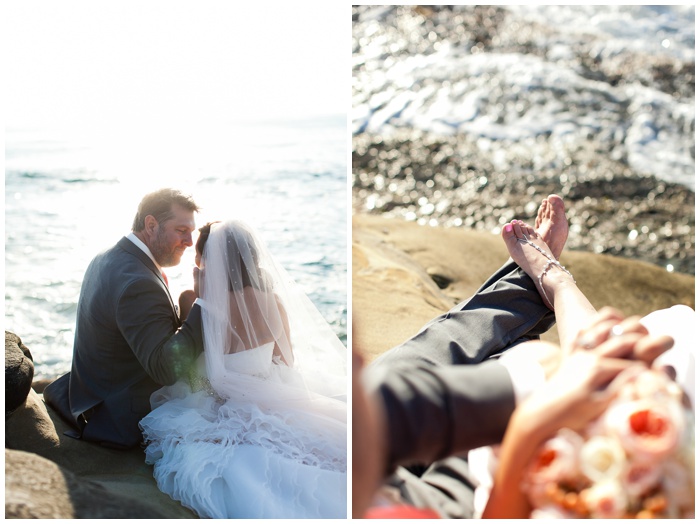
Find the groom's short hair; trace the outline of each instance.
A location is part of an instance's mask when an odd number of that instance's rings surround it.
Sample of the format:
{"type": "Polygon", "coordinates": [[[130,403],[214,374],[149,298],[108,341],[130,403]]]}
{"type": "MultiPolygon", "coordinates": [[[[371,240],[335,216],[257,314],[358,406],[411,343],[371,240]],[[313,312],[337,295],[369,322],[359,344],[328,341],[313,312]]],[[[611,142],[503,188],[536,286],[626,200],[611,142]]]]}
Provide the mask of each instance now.
{"type": "Polygon", "coordinates": [[[145,227],[145,217],[152,214],[159,224],[175,216],[172,209],[175,203],[176,204],[192,212],[198,212],[199,208],[191,196],[186,195],[177,189],[164,188],[145,195],[140,203],[131,229],[135,232],[142,231],[145,227]]]}

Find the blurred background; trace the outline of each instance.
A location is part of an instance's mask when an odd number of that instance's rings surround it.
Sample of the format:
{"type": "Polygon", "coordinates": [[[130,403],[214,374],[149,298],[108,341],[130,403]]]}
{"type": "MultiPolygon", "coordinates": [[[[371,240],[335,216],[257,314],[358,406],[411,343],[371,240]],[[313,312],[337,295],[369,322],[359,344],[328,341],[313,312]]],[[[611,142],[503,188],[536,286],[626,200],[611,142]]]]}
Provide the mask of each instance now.
{"type": "Polygon", "coordinates": [[[695,273],[695,11],[694,5],[660,6],[354,6],[352,13],[352,200],[354,213],[370,213],[402,218],[431,226],[464,227],[496,232],[513,217],[533,221],[541,199],[553,192],[565,198],[571,227],[567,249],[611,254],[654,263],[670,272],[695,273]]]}

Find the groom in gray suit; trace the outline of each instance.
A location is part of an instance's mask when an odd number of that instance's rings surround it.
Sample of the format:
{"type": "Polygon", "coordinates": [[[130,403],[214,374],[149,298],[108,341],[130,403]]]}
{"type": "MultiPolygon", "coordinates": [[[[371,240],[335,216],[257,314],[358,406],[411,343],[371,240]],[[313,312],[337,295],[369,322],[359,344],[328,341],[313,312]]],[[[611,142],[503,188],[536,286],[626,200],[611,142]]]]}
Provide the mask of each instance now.
{"type": "Polygon", "coordinates": [[[111,248],[95,257],[87,269],[79,298],[71,372],[53,382],[44,391],[45,401],[60,413],[73,428],[70,436],[99,443],[107,447],[128,448],[138,445],[142,439],[138,423],[150,410],[149,396],[162,386],[171,384],[183,377],[202,350],[201,309],[197,300],[183,323],[179,317],[175,303],[170,294],[163,268],[178,265],[186,248],[192,246],[192,233],[195,228],[194,213],[200,209],[191,198],[174,189],[163,189],[145,196],[139,206],[131,232],[111,248]]]}

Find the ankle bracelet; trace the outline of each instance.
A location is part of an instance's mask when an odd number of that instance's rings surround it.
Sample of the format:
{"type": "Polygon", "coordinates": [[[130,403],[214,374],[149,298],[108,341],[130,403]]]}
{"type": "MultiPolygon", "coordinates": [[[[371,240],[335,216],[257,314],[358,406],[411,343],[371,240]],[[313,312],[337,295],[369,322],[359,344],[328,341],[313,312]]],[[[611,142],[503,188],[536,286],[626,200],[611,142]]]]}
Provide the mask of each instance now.
{"type": "Polygon", "coordinates": [[[518,238],[518,241],[529,245],[541,253],[544,257],[548,259],[548,262],[538,277],[538,282],[544,296],[551,309],[554,310],[554,306],[547,296],[543,283],[543,279],[551,268],[554,266],[558,268],[570,276],[575,284],[576,281],[571,273],[559,262],[551,257],[541,248],[529,240],[518,238]]]}

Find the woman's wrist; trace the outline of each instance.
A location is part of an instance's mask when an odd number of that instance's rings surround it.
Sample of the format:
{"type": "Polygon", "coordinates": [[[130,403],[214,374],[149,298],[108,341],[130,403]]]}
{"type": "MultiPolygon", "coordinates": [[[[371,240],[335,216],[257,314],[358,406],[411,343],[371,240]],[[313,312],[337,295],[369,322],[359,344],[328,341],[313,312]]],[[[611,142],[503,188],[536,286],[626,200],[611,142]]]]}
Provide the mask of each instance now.
{"type": "Polygon", "coordinates": [[[527,518],[531,510],[529,503],[522,490],[521,485],[528,467],[540,444],[544,440],[535,418],[527,411],[527,400],[522,406],[518,407],[512,415],[502,442],[499,454],[499,465],[489,499],[482,518],[527,518]]]}
{"type": "Polygon", "coordinates": [[[539,390],[529,397],[514,411],[509,424],[516,431],[521,442],[537,447],[559,429],[561,418],[558,408],[562,405],[560,396],[559,403],[553,402],[551,397],[544,390],[539,390]]]}

